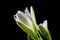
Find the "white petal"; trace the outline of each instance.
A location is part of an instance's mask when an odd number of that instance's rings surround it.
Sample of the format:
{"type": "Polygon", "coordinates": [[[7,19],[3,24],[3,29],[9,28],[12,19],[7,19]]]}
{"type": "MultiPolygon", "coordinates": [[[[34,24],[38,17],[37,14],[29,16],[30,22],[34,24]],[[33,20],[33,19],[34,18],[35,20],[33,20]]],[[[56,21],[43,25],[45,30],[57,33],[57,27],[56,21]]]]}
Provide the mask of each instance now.
{"type": "MultiPolygon", "coordinates": [[[[34,11],[32,5],[30,8],[31,17],[35,25],[36,25],[36,21],[34,11]]],[[[39,29],[37,26],[35,27],[38,29],[39,29]]]]}
{"type": "Polygon", "coordinates": [[[16,16],[18,15],[14,15],[14,18],[17,22],[21,22],[21,20],[18,20],[20,19],[16,16]]]}
{"type": "Polygon", "coordinates": [[[46,19],[43,23],[43,24],[47,29],[47,21],[46,19]]]}
{"type": "Polygon", "coordinates": [[[36,24],[36,21],[34,11],[32,5],[30,8],[31,17],[34,23],[36,24]]]}
{"type": "Polygon", "coordinates": [[[26,7],[24,11],[25,11],[25,15],[29,17],[30,18],[31,18],[31,14],[29,12],[28,8],[26,7]]]}
{"type": "Polygon", "coordinates": [[[34,12],[32,6],[30,8],[30,12],[32,16],[32,19],[34,19],[34,12]]]}

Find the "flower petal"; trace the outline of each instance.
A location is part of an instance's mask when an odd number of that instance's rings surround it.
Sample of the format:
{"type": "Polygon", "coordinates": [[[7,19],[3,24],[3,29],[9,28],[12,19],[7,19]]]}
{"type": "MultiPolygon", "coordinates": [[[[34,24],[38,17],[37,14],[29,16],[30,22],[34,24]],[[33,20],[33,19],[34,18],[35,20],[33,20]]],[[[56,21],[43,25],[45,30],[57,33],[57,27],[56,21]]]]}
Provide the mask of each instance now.
{"type": "Polygon", "coordinates": [[[46,19],[43,23],[44,26],[47,27],[47,21],[46,19]]]}
{"type": "Polygon", "coordinates": [[[34,11],[32,5],[30,8],[31,17],[33,22],[37,29],[39,29],[37,26],[35,16],[34,11]]]}
{"type": "Polygon", "coordinates": [[[36,21],[34,11],[32,5],[30,8],[31,17],[33,20],[36,25],[36,21]]]}
{"type": "Polygon", "coordinates": [[[26,7],[24,11],[25,11],[25,15],[29,17],[30,19],[31,15],[27,7],[26,7]]]}
{"type": "Polygon", "coordinates": [[[29,26],[30,25],[32,25],[32,23],[30,19],[28,19],[30,18],[26,16],[23,12],[19,11],[16,13],[16,17],[24,23],[29,26]]]}

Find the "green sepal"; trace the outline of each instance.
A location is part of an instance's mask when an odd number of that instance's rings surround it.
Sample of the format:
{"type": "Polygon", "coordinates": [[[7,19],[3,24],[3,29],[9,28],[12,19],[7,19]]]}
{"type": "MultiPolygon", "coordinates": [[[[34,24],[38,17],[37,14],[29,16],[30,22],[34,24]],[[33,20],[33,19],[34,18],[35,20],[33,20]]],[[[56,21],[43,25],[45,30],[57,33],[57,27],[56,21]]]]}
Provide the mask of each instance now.
{"type": "Polygon", "coordinates": [[[34,32],[28,28],[23,24],[21,22],[17,22],[17,24],[22,30],[28,34],[33,35],[34,35],[34,32]]]}
{"type": "Polygon", "coordinates": [[[39,29],[42,36],[47,40],[52,40],[51,36],[49,31],[48,31],[41,25],[39,25],[39,29]]]}

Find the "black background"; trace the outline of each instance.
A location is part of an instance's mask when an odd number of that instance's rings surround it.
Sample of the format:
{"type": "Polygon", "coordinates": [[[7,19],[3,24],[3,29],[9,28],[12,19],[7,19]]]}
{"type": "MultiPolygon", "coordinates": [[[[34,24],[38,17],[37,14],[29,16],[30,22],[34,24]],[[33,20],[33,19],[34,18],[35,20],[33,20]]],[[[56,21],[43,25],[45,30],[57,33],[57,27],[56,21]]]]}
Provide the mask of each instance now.
{"type": "Polygon", "coordinates": [[[60,19],[58,11],[59,7],[58,9],[58,2],[54,0],[16,0],[18,1],[15,0],[11,1],[13,0],[9,0],[5,1],[7,0],[3,1],[4,0],[0,1],[0,5],[1,3],[0,7],[1,13],[0,11],[1,20],[0,24],[1,22],[0,26],[1,24],[0,28],[1,26],[0,37],[1,35],[0,40],[4,40],[2,39],[7,40],[27,40],[26,35],[25,31],[24,33],[23,30],[19,28],[16,24],[14,18],[13,20],[13,15],[16,14],[17,11],[19,10],[23,11],[25,8],[26,7],[30,8],[28,7],[32,6],[34,7],[34,9],[35,13],[37,22],[37,24],[41,23],[45,20],[47,19],[48,21],[48,27],[50,32],[52,36],[52,39],[54,40],[58,40],[59,39],[59,35],[58,31],[59,29],[57,28],[59,28],[58,24],[59,26],[59,21],[60,19]]]}

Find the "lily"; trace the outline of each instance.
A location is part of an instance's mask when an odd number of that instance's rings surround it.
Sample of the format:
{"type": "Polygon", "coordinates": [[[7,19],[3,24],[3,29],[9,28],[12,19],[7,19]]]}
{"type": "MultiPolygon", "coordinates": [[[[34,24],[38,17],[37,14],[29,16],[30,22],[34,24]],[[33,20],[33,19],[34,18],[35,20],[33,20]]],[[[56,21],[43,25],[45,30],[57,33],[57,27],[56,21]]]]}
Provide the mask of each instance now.
{"type": "Polygon", "coordinates": [[[15,16],[14,14],[14,18],[16,21],[17,25],[21,28],[26,32],[28,31],[29,34],[29,31],[27,30],[29,30],[35,33],[34,27],[37,29],[39,28],[37,26],[36,28],[36,22],[34,13],[33,8],[31,5],[30,9],[30,13],[29,11],[27,7],[26,7],[24,11],[26,12],[18,11],[17,12],[15,16]],[[24,24],[24,28],[23,26],[24,24]],[[19,25],[19,23],[20,23],[20,24],[19,25]],[[35,26],[34,26],[34,25],[35,25],[35,26]]]}

